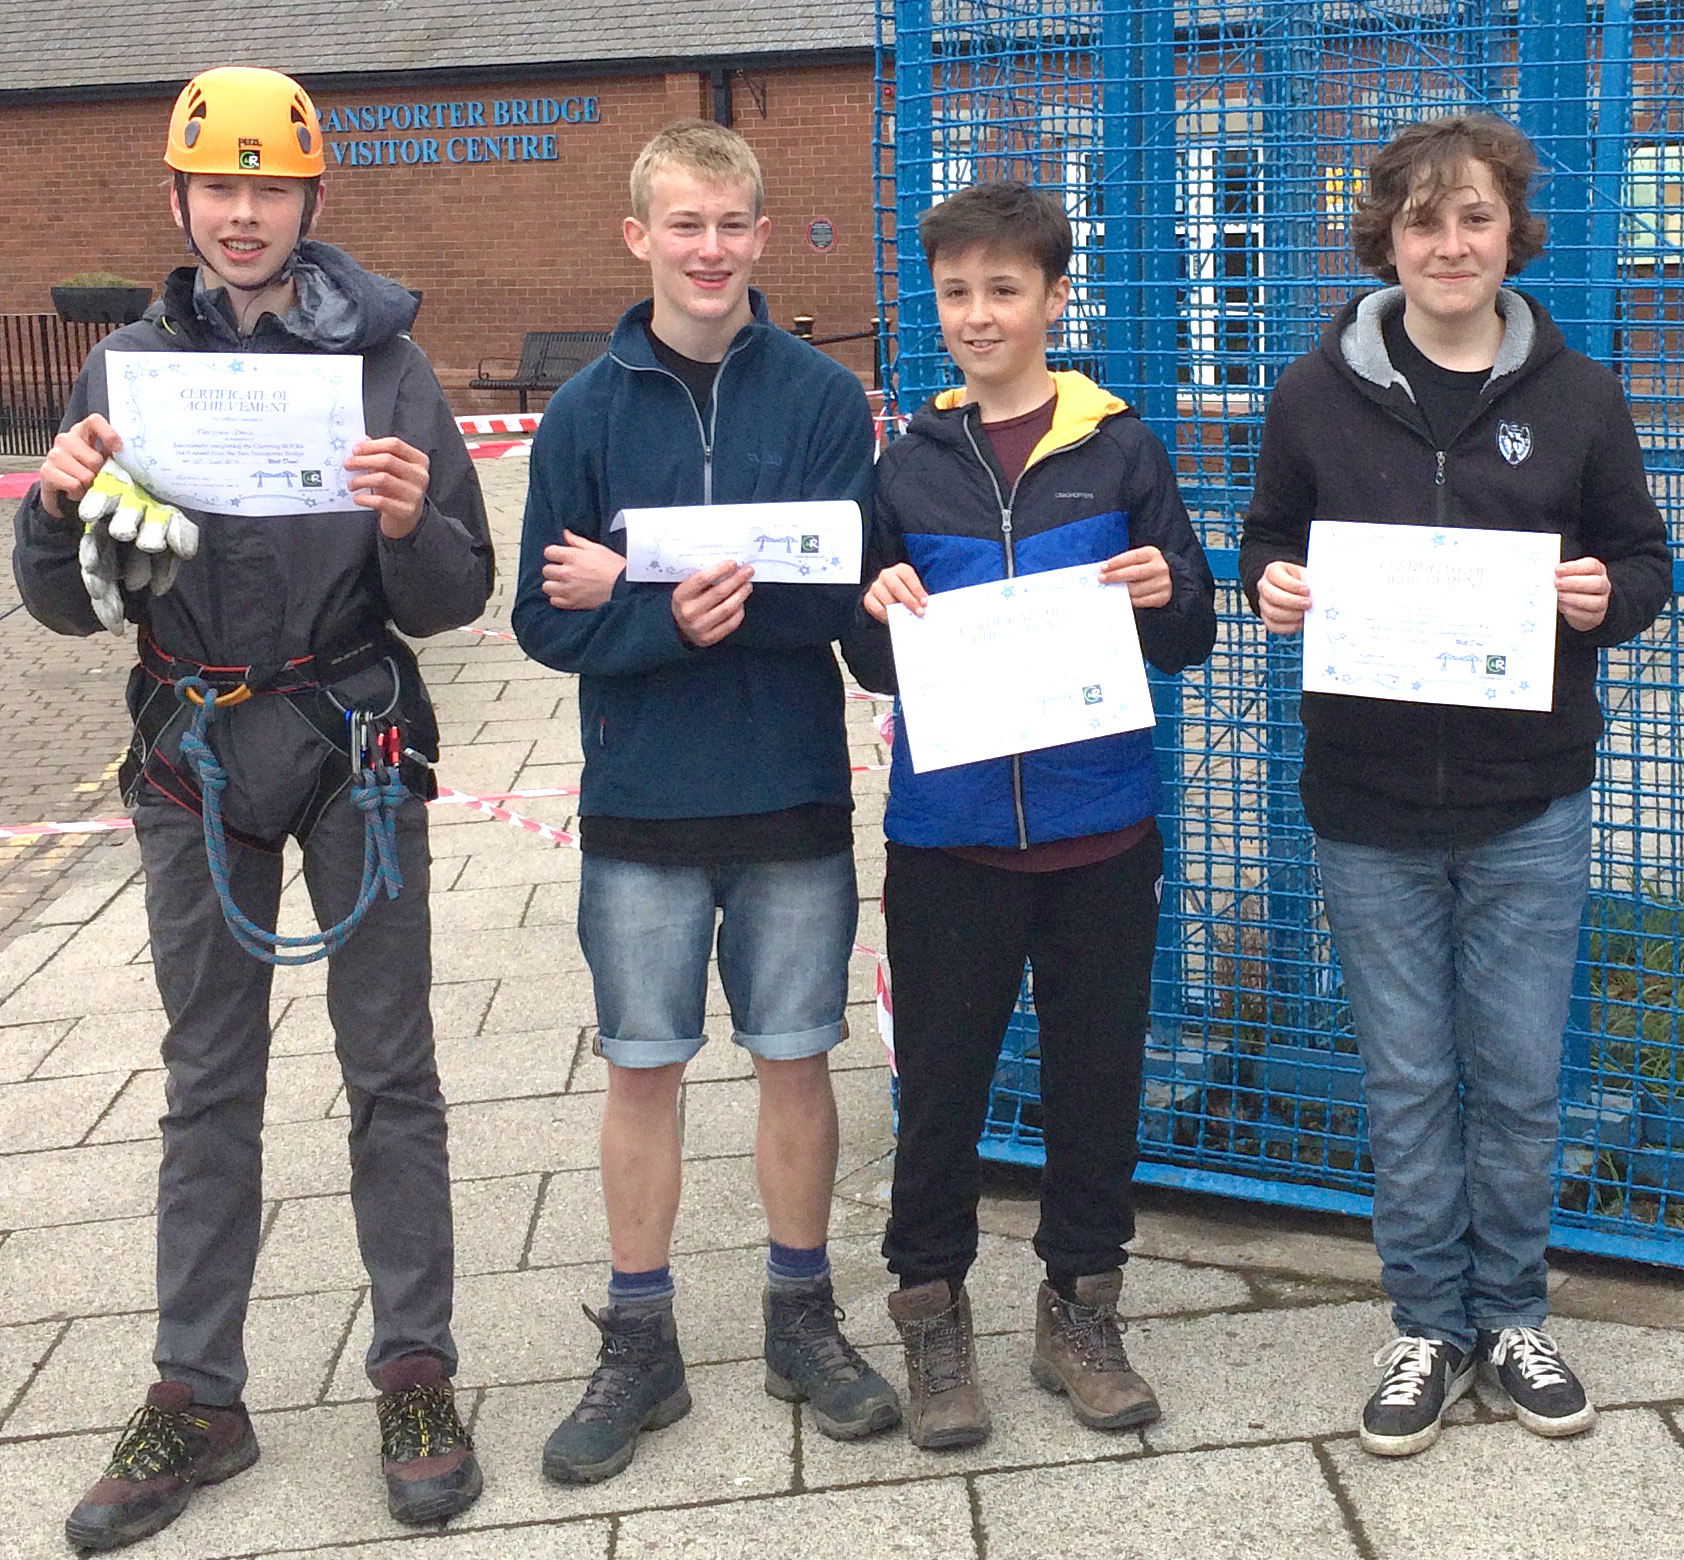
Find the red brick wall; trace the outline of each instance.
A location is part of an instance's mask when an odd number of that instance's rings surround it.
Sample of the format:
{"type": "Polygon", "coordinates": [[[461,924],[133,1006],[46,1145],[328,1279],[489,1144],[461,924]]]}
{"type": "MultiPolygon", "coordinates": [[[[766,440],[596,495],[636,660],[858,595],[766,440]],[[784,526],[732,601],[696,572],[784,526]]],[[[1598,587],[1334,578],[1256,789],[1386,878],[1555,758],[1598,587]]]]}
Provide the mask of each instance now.
{"type": "MultiPolygon", "coordinates": [[[[471,165],[442,161],[426,166],[336,167],[330,153],[325,209],[316,234],[426,294],[415,332],[461,410],[512,408],[513,397],[470,393],[464,388],[481,357],[516,358],[523,331],[538,328],[605,328],[647,290],[647,276],[620,241],[628,169],[641,142],[672,117],[711,110],[711,88],[704,74],[589,79],[537,78],[522,82],[322,93],[315,100],[323,113],[357,104],[596,97],[599,121],[542,128],[557,137],[559,159],[471,165]]],[[[183,257],[182,239],[170,221],[161,155],[170,103],[155,101],[24,106],[0,110],[0,313],[50,309],[48,286],[76,271],[100,269],[155,281],[183,257]]],[[[767,107],[764,118],[744,79],[734,81],[734,121],[763,161],[774,231],[756,277],[781,325],[811,314],[821,335],[866,329],[875,310],[871,202],[871,69],[866,64],[753,74],[767,107]],[[835,224],[835,247],[818,254],[807,243],[808,225],[820,217],[835,224]]],[[[839,359],[869,376],[869,342],[833,348],[839,359]]],[[[378,135],[448,137],[458,131],[386,129],[378,135]]],[[[367,130],[328,140],[373,138],[367,130]]]]}

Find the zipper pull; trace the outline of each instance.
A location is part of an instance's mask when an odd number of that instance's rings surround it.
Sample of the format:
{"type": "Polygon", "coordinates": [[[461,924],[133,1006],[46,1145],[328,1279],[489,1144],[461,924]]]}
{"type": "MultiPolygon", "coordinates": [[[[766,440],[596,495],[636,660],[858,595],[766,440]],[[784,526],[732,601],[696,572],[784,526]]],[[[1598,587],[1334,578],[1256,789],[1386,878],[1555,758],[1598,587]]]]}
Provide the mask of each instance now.
{"type": "Polygon", "coordinates": [[[1012,510],[1009,505],[1002,510],[1001,527],[1003,534],[1009,535],[1013,532],[1012,510]]]}
{"type": "Polygon", "coordinates": [[[1440,450],[1436,452],[1436,469],[1434,481],[1435,486],[1443,486],[1445,481],[1446,451],[1440,450]]]}

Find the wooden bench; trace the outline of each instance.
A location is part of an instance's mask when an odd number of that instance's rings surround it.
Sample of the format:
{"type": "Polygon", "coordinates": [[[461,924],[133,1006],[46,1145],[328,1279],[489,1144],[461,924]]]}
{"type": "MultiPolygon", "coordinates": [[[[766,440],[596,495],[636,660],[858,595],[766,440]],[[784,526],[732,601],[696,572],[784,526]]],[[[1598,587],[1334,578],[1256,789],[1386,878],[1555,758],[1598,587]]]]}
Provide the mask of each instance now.
{"type": "Polygon", "coordinates": [[[512,374],[500,375],[489,371],[510,366],[507,361],[482,360],[468,388],[476,390],[511,390],[519,393],[519,409],[524,413],[528,408],[527,395],[533,391],[551,392],[606,350],[611,333],[606,331],[530,331],[524,335],[519,363],[512,374]]]}

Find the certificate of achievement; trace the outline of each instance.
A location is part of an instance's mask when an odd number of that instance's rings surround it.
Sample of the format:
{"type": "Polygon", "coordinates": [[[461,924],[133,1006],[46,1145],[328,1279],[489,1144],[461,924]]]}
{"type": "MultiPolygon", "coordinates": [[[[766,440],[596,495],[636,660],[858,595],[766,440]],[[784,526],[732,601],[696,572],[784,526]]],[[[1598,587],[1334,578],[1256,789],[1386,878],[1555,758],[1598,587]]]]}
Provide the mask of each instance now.
{"type": "Polygon", "coordinates": [[[633,582],[674,583],[726,559],[753,566],[756,579],[770,583],[860,583],[863,542],[862,518],[858,504],[851,500],[820,500],[628,509],[616,513],[610,529],[626,531],[627,579],[633,582]]]}
{"type": "Polygon", "coordinates": [[[1554,573],[1562,549],[1558,534],[1318,521],[1311,524],[1306,570],[1313,603],[1304,623],[1303,690],[1426,703],[1546,711],[1552,706],[1557,607],[1554,573]]]}
{"type": "Polygon", "coordinates": [[[1125,585],[1101,585],[1097,562],[932,594],[922,618],[897,603],[888,609],[901,704],[914,769],[918,773],[1153,726],[1154,714],[1131,602],[1125,585]]]}
{"type": "Polygon", "coordinates": [[[343,463],[364,433],[360,355],[236,353],[111,353],[106,356],[109,421],[124,441],[119,460],[141,485],[163,500],[216,514],[270,516],[356,510],[343,463]]]}

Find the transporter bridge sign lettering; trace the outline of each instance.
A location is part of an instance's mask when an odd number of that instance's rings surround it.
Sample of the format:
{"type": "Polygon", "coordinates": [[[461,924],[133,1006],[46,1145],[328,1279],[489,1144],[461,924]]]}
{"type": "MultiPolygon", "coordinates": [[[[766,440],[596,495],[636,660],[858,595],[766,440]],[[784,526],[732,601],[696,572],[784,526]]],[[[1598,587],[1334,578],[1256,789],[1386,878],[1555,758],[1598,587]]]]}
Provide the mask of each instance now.
{"type": "Polygon", "coordinates": [[[1097,562],[932,594],[921,619],[899,604],[890,606],[889,619],[901,704],[914,770],[922,772],[1152,727],[1155,719],[1132,607],[1126,587],[1100,584],[1097,562]]]}
{"type": "Polygon", "coordinates": [[[397,166],[424,167],[451,164],[491,164],[560,160],[566,131],[602,122],[600,98],[585,96],[366,103],[329,107],[319,113],[330,166],[356,169],[397,166]]]}
{"type": "Polygon", "coordinates": [[[121,462],[141,484],[163,500],[213,514],[271,516],[360,510],[350,494],[344,462],[364,435],[361,356],[316,354],[110,353],[105,356],[110,423],[122,439],[121,462]]]}
{"type": "Polygon", "coordinates": [[[1311,526],[1306,571],[1313,603],[1304,623],[1303,690],[1414,702],[1538,711],[1552,708],[1557,612],[1554,572],[1562,551],[1557,534],[1316,520],[1311,526]]]}

